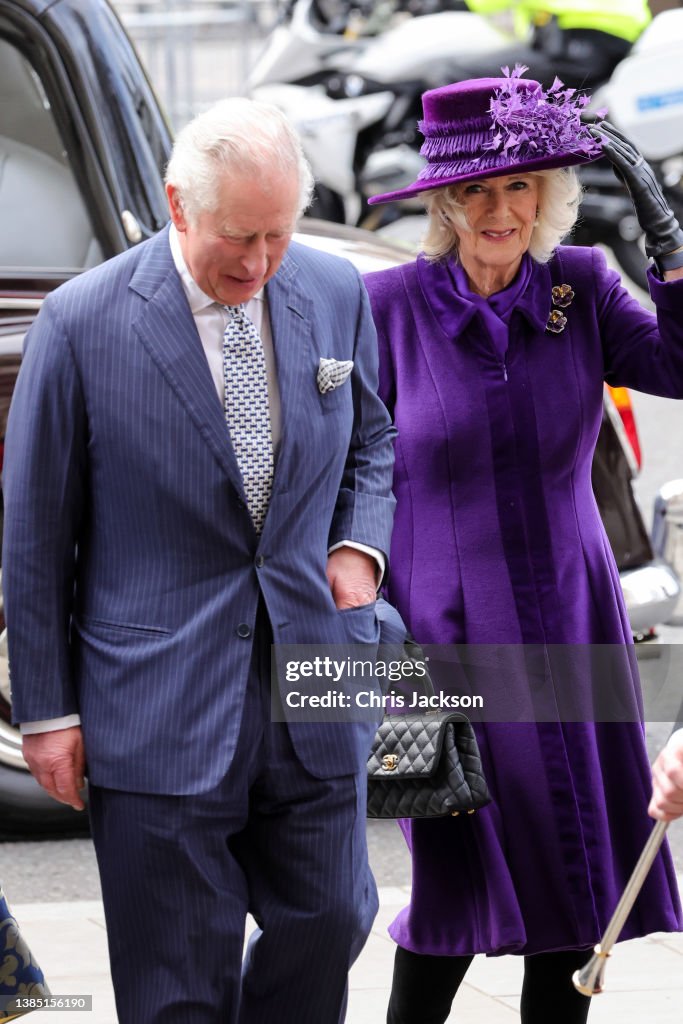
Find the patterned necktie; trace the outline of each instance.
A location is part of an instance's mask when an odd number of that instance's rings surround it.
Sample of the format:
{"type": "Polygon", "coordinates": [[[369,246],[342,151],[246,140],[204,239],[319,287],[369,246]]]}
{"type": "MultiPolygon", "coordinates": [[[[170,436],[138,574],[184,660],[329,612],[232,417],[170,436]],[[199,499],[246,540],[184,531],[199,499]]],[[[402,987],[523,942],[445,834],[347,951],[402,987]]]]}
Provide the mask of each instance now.
{"type": "Polygon", "coordinates": [[[247,316],[242,306],[225,306],[229,319],[223,339],[224,409],[231,440],[241,474],[248,507],[257,532],[261,533],[271,495],[273,475],[273,451],[265,358],[261,338],[254,324],[247,316]]]}

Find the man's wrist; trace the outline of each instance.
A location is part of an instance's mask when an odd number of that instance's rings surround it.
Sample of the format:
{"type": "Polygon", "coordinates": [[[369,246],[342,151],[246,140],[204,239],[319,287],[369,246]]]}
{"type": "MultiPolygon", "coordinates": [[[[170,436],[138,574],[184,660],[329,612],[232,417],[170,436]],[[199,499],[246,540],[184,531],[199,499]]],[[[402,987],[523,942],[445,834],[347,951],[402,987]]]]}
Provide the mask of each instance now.
{"type": "Polygon", "coordinates": [[[376,587],[378,590],[383,581],[386,569],[386,559],[383,552],[371,546],[358,542],[347,540],[343,540],[331,546],[328,550],[328,555],[343,547],[351,548],[362,552],[373,558],[377,564],[376,587]]]}

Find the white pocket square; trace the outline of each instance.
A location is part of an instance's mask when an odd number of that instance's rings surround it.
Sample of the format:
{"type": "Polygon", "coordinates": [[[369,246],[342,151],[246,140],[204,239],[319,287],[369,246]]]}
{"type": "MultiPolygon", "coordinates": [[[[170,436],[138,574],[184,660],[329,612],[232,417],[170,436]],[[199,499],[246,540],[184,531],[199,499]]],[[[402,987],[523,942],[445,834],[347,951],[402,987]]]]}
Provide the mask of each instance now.
{"type": "Polygon", "coordinates": [[[343,384],[349,376],[353,368],[353,361],[347,360],[337,360],[330,358],[320,358],[317,379],[318,388],[321,394],[328,393],[343,384]]]}

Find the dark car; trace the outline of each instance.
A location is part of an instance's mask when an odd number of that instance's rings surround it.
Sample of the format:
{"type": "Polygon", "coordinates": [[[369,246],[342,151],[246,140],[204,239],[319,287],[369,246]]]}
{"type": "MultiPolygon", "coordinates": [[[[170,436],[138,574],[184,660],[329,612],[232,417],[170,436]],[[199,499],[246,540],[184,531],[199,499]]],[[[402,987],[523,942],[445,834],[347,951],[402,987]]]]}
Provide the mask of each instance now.
{"type": "MultiPolygon", "coordinates": [[[[8,409],[19,365],[23,338],[46,293],[74,275],[150,236],[168,221],[162,175],[171,147],[170,131],[130,41],[111,7],[103,0],[0,0],[0,347],[0,446],[4,438],[8,409]]],[[[634,634],[645,635],[672,610],[680,593],[676,577],[663,562],[656,561],[630,486],[636,458],[627,434],[628,422],[606,390],[604,421],[594,465],[594,489],[621,574],[634,634]]],[[[9,830],[65,829],[85,819],[45,796],[25,769],[18,730],[11,725],[11,700],[4,638],[0,643],[0,827],[9,830]]],[[[362,270],[379,269],[408,258],[404,251],[366,233],[308,221],[300,240],[347,256],[362,270]]]]}

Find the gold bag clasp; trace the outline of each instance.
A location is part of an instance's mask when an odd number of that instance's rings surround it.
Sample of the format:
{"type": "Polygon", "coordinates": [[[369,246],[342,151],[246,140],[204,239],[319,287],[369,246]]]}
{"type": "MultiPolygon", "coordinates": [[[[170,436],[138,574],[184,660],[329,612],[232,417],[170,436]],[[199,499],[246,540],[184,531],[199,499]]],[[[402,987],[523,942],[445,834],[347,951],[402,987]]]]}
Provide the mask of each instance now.
{"type": "Polygon", "coordinates": [[[393,771],[398,767],[399,759],[398,755],[394,754],[385,754],[382,759],[382,769],[388,772],[393,771]]]}

